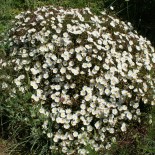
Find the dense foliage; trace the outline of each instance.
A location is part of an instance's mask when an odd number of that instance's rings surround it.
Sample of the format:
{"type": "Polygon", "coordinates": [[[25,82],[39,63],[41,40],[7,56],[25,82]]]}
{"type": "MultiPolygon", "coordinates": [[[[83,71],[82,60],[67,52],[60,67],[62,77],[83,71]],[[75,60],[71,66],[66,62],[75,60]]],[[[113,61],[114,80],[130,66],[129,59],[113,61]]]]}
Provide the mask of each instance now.
{"type": "MultiPolygon", "coordinates": [[[[113,16],[109,15],[105,12],[101,12],[99,16],[94,15],[89,8],[81,9],[66,9],[59,7],[48,6],[40,8],[34,11],[23,12],[17,16],[13,27],[9,33],[9,45],[8,62],[1,61],[2,70],[6,67],[11,68],[14,75],[12,78],[12,90],[6,81],[2,83],[2,89],[10,89],[10,98],[14,99],[17,94],[23,94],[32,93],[30,103],[34,107],[40,107],[39,112],[44,121],[42,125],[42,133],[45,134],[50,141],[50,147],[51,151],[58,150],[66,154],[87,154],[89,151],[85,148],[88,144],[98,152],[102,153],[111,147],[112,143],[118,140],[118,135],[122,132],[127,132],[128,127],[131,122],[141,122],[141,104],[154,105],[154,70],[155,56],[154,49],[146,38],[139,36],[130,23],[126,23],[113,16]]],[[[9,79],[9,76],[5,76],[4,79],[9,79]]]]}

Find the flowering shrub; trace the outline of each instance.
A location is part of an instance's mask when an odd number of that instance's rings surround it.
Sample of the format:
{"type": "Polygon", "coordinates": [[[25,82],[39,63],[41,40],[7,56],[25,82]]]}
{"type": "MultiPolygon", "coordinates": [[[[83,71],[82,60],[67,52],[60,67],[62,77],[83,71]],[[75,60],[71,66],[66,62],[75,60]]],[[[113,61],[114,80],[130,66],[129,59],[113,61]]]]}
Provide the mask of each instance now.
{"type": "MultiPolygon", "coordinates": [[[[11,91],[10,96],[13,96],[19,92],[24,94],[27,92],[32,92],[32,103],[36,104],[41,104],[40,114],[45,116],[45,120],[42,126],[43,132],[51,142],[50,150],[60,150],[65,154],[78,154],[82,155],[90,153],[84,148],[89,144],[98,152],[102,152],[110,148],[113,142],[117,141],[117,134],[121,132],[126,132],[131,121],[141,122],[141,114],[140,103],[154,105],[154,70],[155,56],[154,49],[146,38],[139,36],[130,23],[126,23],[114,17],[103,12],[98,16],[94,15],[89,8],[81,9],[65,9],[61,7],[46,6],[33,11],[21,12],[15,19],[14,26],[9,33],[9,47],[11,51],[9,54],[9,59],[7,65],[13,66],[14,78],[12,82],[15,86],[11,91]]],[[[7,86],[3,83],[3,88],[7,86]]],[[[3,67],[6,64],[2,63],[3,67]]]]}

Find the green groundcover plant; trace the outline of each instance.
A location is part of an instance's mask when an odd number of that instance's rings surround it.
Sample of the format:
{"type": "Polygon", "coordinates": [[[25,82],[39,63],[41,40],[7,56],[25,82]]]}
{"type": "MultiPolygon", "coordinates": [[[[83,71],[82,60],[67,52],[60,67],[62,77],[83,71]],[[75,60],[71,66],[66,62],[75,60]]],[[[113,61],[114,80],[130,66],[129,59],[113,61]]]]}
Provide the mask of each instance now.
{"type": "Polygon", "coordinates": [[[9,38],[5,43],[8,49],[7,56],[7,61],[1,60],[1,71],[8,67],[11,71],[6,75],[0,78],[4,79],[2,85],[3,91],[8,90],[9,96],[6,101],[13,100],[19,94],[23,95],[28,94],[30,95],[28,106],[32,106],[35,110],[38,109],[38,113],[37,117],[41,118],[40,121],[41,135],[50,142],[48,144],[50,152],[61,152],[65,154],[78,154],[82,155],[89,154],[88,146],[100,154],[104,153],[111,148],[112,144],[119,140],[120,135],[127,132],[130,125],[133,122],[141,123],[141,116],[143,112],[140,105],[147,105],[151,108],[155,104],[154,87],[155,52],[149,40],[139,35],[133,29],[131,23],[126,23],[120,20],[116,17],[108,14],[104,11],[97,16],[91,12],[90,8],[78,9],[65,9],[61,7],[45,6],[32,11],[23,12],[15,17],[14,26],[8,33],[9,38]]]}

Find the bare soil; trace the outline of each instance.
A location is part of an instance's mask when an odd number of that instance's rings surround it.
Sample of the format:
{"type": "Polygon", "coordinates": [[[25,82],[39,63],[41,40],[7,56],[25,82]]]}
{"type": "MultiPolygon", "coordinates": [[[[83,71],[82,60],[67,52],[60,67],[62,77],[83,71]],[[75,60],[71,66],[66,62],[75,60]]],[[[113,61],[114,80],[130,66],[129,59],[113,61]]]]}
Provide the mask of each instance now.
{"type": "Polygon", "coordinates": [[[9,155],[7,152],[8,148],[7,150],[8,144],[8,142],[6,140],[0,139],[0,155],[9,155]]]}

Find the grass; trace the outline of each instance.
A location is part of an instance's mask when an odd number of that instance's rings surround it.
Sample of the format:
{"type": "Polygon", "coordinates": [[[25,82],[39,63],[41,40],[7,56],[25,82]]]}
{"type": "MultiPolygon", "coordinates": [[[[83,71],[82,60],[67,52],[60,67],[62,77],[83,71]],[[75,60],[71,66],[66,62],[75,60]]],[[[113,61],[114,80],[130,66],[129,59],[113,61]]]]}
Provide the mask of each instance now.
{"type": "MultiPolygon", "coordinates": [[[[113,0],[95,0],[97,1],[91,0],[35,0],[24,0],[26,1],[18,0],[2,0],[0,7],[0,33],[7,31],[10,28],[11,22],[14,16],[24,10],[33,9],[40,6],[52,4],[60,6],[81,8],[87,6],[93,8],[93,11],[97,13],[114,2],[117,2],[113,0]]],[[[17,101],[13,101],[11,107],[4,106],[1,98],[0,112],[1,124],[0,131],[0,136],[4,139],[11,138],[15,140],[14,144],[10,149],[11,152],[16,155],[22,151],[21,155],[25,155],[28,153],[24,152],[27,148],[25,147],[31,147],[29,154],[35,154],[35,150],[40,149],[38,148],[44,145],[43,149],[47,150],[48,142],[43,142],[36,136],[35,140],[31,137],[26,136],[25,140],[20,138],[23,136],[18,137],[19,133],[22,135],[23,133],[28,135],[29,129],[25,127],[23,122],[22,127],[17,128],[17,122],[25,117],[25,115],[29,115],[30,110],[25,114],[16,116],[13,114],[10,115],[10,108],[18,109],[22,110],[21,104],[17,104],[17,101]],[[36,145],[39,140],[40,145],[36,145]],[[13,115],[15,117],[9,117],[13,115]],[[24,131],[20,129],[26,130],[24,131]]],[[[145,124],[136,128],[131,128],[130,133],[122,136],[123,140],[118,142],[116,145],[115,143],[110,151],[109,149],[108,155],[155,155],[155,108],[152,109],[153,121],[152,125],[145,124]]],[[[2,149],[8,149],[7,141],[0,139],[0,153],[2,149]]],[[[124,10],[129,11],[130,4],[126,4],[128,5],[127,9],[124,5],[124,9],[123,11],[120,7],[120,11],[118,11],[118,14],[122,14],[124,10]]],[[[4,47],[0,47],[0,55],[5,52],[3,48],[4,47]]],[[[40,155],[47,154],[44,150],[40,150],[40,155]]],[[[98,155],[92,149],[90,155],[98,155]]],[[[129,19],[131,16],[131,12],[128,12],[127,12],[128,16],[125,16],[129,19]]],[[[4,38],[0,35],[0,40],[4,38]]],[[[29,123],[27,127],[31,127],[29,123]]],[[[37,119],[36,121],[36,127],[37,125],[37,119]]],[[[89,151],[90,149],[89,145],[88,147],[89,151]]],[[[27,102],[27,100],[23,102],[27,102]]]]}

